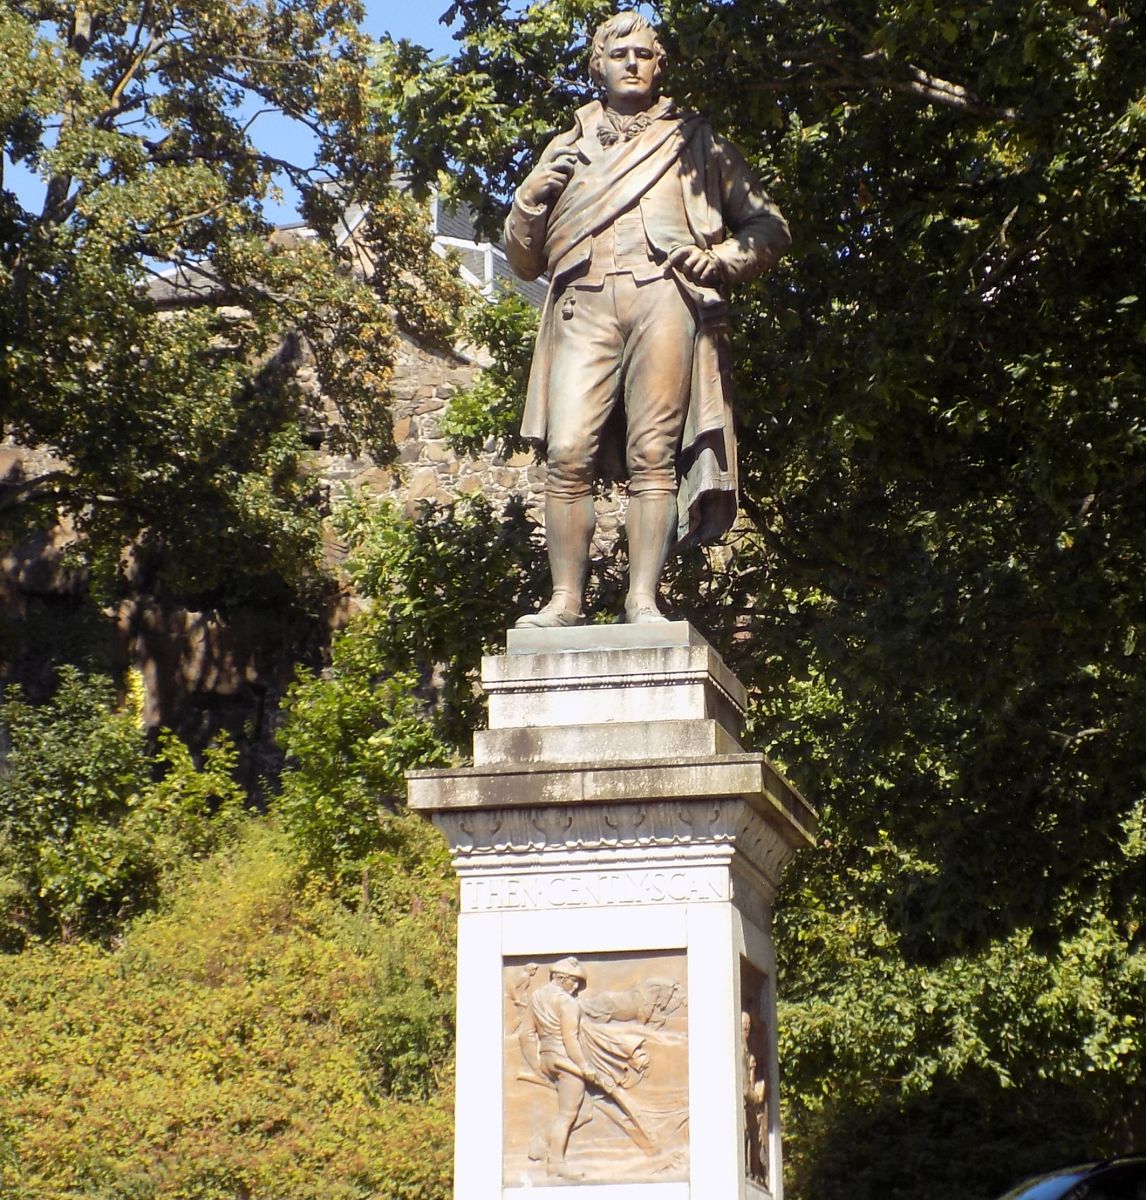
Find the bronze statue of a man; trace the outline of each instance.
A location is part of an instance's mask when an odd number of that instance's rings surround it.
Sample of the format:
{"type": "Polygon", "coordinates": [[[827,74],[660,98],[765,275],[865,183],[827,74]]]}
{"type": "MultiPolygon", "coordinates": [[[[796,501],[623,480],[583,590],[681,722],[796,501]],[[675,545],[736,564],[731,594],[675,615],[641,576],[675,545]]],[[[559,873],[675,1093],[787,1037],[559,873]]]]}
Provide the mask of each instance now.
{"type": "Polygon", "coordinates": [[[624,614],[628,622],[664,621],[656,600],[669,549],[719,537],[735,519],[737,478],[727,359],[727,289],[771,267],[791,244],[787,224],[735,147],[715,135],[706,120],[658,94],[666,55],[651,26],[637,13],[621,13],[606,20],[594,33],[589,66],[593,80],[605,89],[605,103],[594,101],[576,111],[572,128],[552,140],[518,190],[505,226],[505,246],[511,266],[525,280],[549,272],[550,282],[533,361],[521,433],[544,447],[549,465],[544,518],[554,594],[545,608],[519,619],[518,626],[564,626],[584,623],[582,604],[595,517],[591,486],[596,475],[627,476],[630,573],[624,614]]]}

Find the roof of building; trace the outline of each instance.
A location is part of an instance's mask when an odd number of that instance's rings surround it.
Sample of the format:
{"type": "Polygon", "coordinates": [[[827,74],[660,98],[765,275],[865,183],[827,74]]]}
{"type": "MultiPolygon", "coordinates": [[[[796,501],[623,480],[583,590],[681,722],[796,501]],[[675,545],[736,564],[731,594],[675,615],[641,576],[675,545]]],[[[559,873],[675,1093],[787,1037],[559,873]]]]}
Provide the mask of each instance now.
{"type": "Polygon", "coordinates": [[[444,251],[451,248],[457,251],[466,280],[490,297],[505,289],[516,291],[537,308],[544,302],[549,280],[545,276],[533,281],[524,281],[514,276],[501,243],[481,240],[477,234],[475,210],[463,203],[448,203],[435,196],[431,202],[431,227],[435,236],[435,245],[444,251]]]}
{"type": "MultiPolygon", "coordinates": [[[[436,251],[444,257],[451,251],[456,252],[462,279],[491,299],[503,290],[514,290],[538,308],[543,303],[548,285],[546,277],[527,282],[519,279],[513,274],[502,245],[478,238],[474,210],[466,204],[448,204],[435,196],[430,201],[429,221],[436,251]]],[[[155,273],[147,288],[148,295],[158,307],[169,308],[220,302],[220,283],[209,261],[191,266],[175,266],[155,273]]],[[[352,204],[344,210],[337,239],[340,246],[350,240],[368,212],[362,205],[352,204]]],[[[276,239],[315,237],[314,231],[301,222],[278,226],[272,236],[276,239]]]]}

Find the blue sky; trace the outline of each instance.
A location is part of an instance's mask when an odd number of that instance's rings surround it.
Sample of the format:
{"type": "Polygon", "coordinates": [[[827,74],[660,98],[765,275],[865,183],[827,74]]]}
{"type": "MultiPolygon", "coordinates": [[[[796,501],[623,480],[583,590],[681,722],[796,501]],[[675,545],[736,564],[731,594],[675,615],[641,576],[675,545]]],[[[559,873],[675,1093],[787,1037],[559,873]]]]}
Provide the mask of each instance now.
{"type": "Polygon", "coordinates": [[[452,45],[449,31],[437,21],[440,15],[449,8],[448,0],[366,0],[367,17],[363,27],[375,37],[387,33],[396,38],[407,38],[440,53],[448,52],[452,45]]]}
{"type": "MultiPolygon", "coordinates": [[[[437,54],[450,54],[454,47],[449,29],[438,20],[450,7],[450,0],[365,0],[366,15],[362,27],[369,35],[379,38],[386,34],[398,39],[408,39],[426,47],[437,54]]],[[[263,120],[255,133],[256,138],[266,150],[282,157],[291,157],[292,151],[297,155],[297,139],[306,134],[284,118],[272,116],[263,120]]],[[[288,192],[280,205],[269,201],[266,206],[267,217],[281,224],[296,220],[295,197],[288,192]]]]}

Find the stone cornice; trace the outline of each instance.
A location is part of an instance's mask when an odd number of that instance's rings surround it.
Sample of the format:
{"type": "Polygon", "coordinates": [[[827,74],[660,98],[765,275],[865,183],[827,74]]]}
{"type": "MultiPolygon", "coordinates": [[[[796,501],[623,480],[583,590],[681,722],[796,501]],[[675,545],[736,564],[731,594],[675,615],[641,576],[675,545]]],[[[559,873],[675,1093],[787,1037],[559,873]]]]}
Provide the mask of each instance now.
{"type": "Polygon", "coordinates": [[[482,808],[511,808],[541,804],[564,805],[643,802],[664,799],[686,801],[743,797],[763,813],[782,814],[793,827],[795,841],[812,844],[815,821],[814,811],[760,754],[745,753],[688,760],[650,760],[635,762],[548,764],[499,764],[472,768],[412,771],[407,775],[410,807],[428,814],[444,810],[482,808]]]}
{"type": "Polygon", "coordinates": [[[569,871],[672,865],[677,867],[738,865],[756,879],[770,902],[784,868],[800,846],[810,843],[811,833],[799,830],[787,819],[745,797],[719,799],[534,806],[437,810],[432,818],[447,838],[456,870],[462,877],[493,872],[569,871]]]}

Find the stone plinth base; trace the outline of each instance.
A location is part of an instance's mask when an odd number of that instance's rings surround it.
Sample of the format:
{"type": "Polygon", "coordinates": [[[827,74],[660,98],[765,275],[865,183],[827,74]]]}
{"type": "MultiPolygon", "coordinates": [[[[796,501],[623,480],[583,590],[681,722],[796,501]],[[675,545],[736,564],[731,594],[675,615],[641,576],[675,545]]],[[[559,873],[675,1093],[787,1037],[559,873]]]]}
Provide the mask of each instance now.
{"type": "Polygon", "coordinates": [[[483,683],[490,696],[490,729],[475,735],[473,768],[410,773],[409,802],[445,831],[460,878],[456,1200],[590,1196],[602,1200],[714,1200],[782,1195],[771,907],[783,868],[798,848],[813,843],[814,812],[766,760],[740,746],[745,691],[709,645],[686,623],[510,631],[507,654],[483,661],[483,683]]]}

